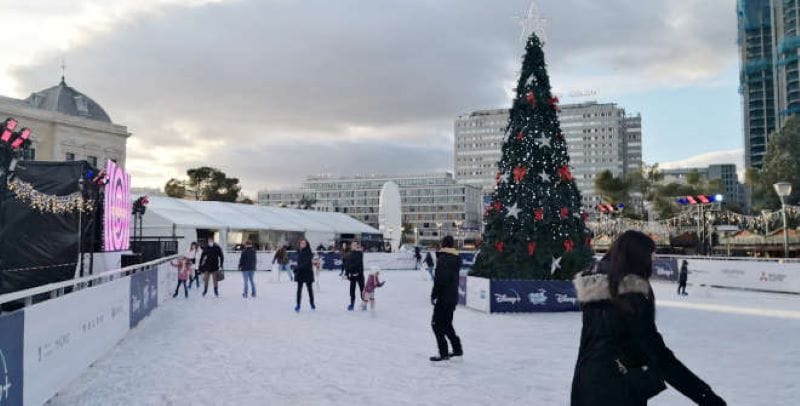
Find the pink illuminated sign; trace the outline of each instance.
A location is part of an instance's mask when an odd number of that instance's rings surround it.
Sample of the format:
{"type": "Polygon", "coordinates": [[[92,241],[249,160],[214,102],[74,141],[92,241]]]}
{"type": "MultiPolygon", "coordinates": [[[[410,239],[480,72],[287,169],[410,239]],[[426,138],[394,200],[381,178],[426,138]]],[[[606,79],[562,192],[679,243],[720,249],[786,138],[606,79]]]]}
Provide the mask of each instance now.
{"type": "Polygon", "coordinates": [[[110,160],[106,162],[106,171],[108,175],[108,182],[105,187],[104,222],[104,249],[106,252],[113,251],[120,251],[129,249],[129,243],[131,219],[130,175],[126,173],[114,162],[110,160]]]}

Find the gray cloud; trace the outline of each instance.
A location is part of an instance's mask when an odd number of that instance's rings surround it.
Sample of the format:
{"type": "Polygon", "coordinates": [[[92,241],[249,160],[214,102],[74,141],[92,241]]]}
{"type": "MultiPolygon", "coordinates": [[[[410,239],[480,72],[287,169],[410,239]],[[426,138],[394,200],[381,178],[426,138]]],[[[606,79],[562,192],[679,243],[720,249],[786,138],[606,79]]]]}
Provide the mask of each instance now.
{"type": "MultiPolygon", "coordinates": [[[[239,1],[192,8],[174,7],[123,21],[113,29],[68,52],[68,83],[96,99],[118,123],[126,124],[134,134],[128,160],[137,184],[160,183],[196,164],[213,164],[244,180],[249,193],[263,187],[298,183],[307,173],[416,172],[451,169],[452,119],[458,114],[479,108],[506,105],[508,85],[514,77],[522,49],[512,17],[525,9],[527,1],[397,1],[316,0],[299,3],[280,1],[239,1]]],[[[551,69],[566,80],[590,69],[655,74],[681,66],[700,75],[711,75],[731,58],[731,25],[735,35],[735,14],[728,15],[732,6],[696,0],[648,2],[647,6],[624,0],[607,1],[572,0],[543,2],[542,9],[548,20],[548,56],[551,69]],[[708,19],[730,23],[709,26],[708,19]]],[[[53,67],[59,64],[60,53],[35,66],[22,67],[14,72],[21,88],[34,90],[54,84],[53,67]]]]}

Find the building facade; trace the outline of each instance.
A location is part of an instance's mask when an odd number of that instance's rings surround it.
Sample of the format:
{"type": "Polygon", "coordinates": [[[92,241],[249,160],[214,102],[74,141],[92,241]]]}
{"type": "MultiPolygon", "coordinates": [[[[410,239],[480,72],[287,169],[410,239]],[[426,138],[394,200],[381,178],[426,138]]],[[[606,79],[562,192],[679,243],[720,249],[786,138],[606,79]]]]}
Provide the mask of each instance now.
{"type": "Polygon", "coordinates": [[[20,127],[27,127],[31,129],[31,148],[24,153],[24,159],[51,161],[85,160],[94,166],[100,168],[104,167],[106,160],[114,160],[124,166],[125,162],[127,140],[130,135],[125,126],[114,124],[102,107],[90,98],[68,86],[63,79],[58,85],[33,93],[27,99],[17,99],[0,96],[0,118],[11,117],[18,121],[20,127]]]}
{"type": "Polygon", "coordinates": [[[311,209],[345,213],[375,228],[379,228],[379,206],[380,192],[384,184],[391,181],[399,185],[401,198],[402,222],[414,229],[405,231],[406,235],[413,234],[421,244],[431,244],[437,242],[446,233],[464,240],[470,240],[478,237],[482,220],[481,189],[470,185],[460,184],[455,181],[451,172],[402,176],[391,176],[309,177],[299,189],[264,191],[258,192],[258,204],[272,206],[299,207],[301,200],[310,203],[311,209]]]}
{"type": "MultiPolygon", "coordinates": [[[[591,208],[601,201],[594,191],[594,179],[597,174],[608,169],[613,175],[618,176],[641,169],[642,161],[642,149],[641,116],[628,116],[624,110],[613,103],[586,102],[586,103],[561,105],[559,116],[562,131],[565,137],[576,184],[581,192],[584,207],[591,208]]],[[[507,109],[477,111],[457,117],[454,126],[454,152],[455,174],[458,182],[482,188],[485,194],[491,193],[495,180],[497,164],[502,155],[501,149],[505,138],[505,128],[508,122],[509,113],[507,109]]]]}
{"type": "Polygon", "coordinates": [[[760,168],[767,148],[769,135],[781,126],[789,116],[800,113],[800,35],[798,37],[800,4],[797,0],[739,0],[737,8],[738,24],[738,41],[740,57],[740,90],[743,100],[745,159],[745,166],[760,168]]]}

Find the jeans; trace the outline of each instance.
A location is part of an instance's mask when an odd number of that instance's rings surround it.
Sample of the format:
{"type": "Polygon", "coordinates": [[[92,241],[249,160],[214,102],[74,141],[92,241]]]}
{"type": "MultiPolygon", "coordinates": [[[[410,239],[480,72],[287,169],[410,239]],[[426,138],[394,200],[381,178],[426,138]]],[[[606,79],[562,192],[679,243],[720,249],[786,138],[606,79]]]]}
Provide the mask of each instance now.
{"type": "Polygon", "coordinates": [[[363,274],[357,277],[350,277],[350,300],[351,307],[355,302],[355,288],[357,283],[359,290],[359,296],[363,299],[363,293],[365,281],[363,274]]]}
{"type": "Polygon", "coordinates": [[[246,296],[248,295],[248,280],[252,292],[252,296],[255,297],[256,295],[256,289],[254,281],[254,273],[253,269],[248,271],[242,271],[243,278],[244,282],[244,286],[243,295],[246,296]]]}
{"type": "Polygon", "coordinates": [[[187,282],[186,280],[178,280],[178,282],[174,292],[173,297],[176,297],[178,294],[180,286],[183,285],[185,296],[186,297],[188,297],[188,293],[187,282]]]}
{"type": "Polygon", "coordinates": [[[310,306],[314,307],[314,297],[312,283],[310,282],[299,282],[298,280],[297,285],[296,302],[298,307],[300,306],[301,300],[302,288],[304,284],[306,285],[309,297],[310,306]]]}
{"type": "Polygon", "coordinates": [[[288,275],[291,281],[295,280],[291,269],[290,268],[289,264],[279,264],[279,273],[285,271],[288,275]]]}
{"type": "Polygon", "coordinates": [[[432,280],[434,279],[434,268],[432,266],[428,266],[427,269],[428,273],[429,273],[432,280]]]}

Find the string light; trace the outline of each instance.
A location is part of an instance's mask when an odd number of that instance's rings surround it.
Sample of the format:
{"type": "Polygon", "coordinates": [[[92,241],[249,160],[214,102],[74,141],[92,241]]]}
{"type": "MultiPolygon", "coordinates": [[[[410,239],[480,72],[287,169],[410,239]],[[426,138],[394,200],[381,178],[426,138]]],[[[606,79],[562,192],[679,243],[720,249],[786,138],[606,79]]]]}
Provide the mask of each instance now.
{"type": "Polygon", "coordinates": [[[32,209],[43,213],[62,214],[68,214],[76,212],[88,212],[94,210],[94,203],[92,200],[83,198],[80,192],[75,192],[65,196],[58,196],[45,194],[35,190],[31,184],[18,179],[14,179],[8,182],[8,189],[18,201],[25,203],[32,209]]]}

